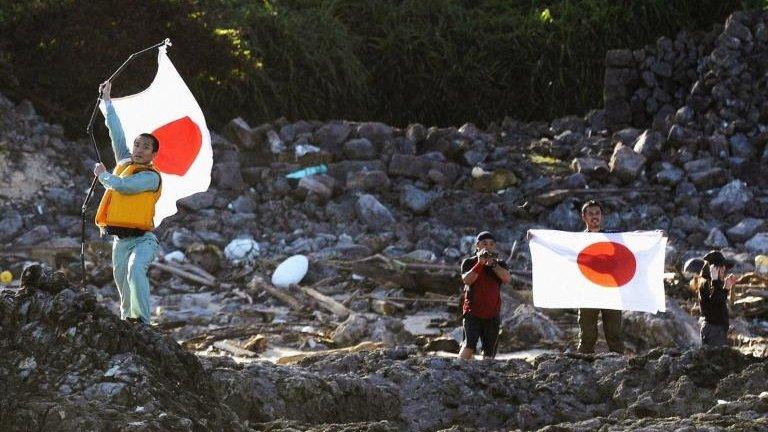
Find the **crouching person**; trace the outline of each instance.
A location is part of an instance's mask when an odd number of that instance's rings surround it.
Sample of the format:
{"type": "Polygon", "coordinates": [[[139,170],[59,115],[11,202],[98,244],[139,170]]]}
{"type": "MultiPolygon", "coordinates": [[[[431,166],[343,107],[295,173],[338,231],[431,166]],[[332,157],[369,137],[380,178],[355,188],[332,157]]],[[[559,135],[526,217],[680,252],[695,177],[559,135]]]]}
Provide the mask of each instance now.
{"type": "Polygon", "coordinates": [[[500,322],[500,311],[501,301],[500,288],[501,284],[509,282],[510,274],[505,263],[499,260],[494,237],[490,232],[484,231],[477,235],[475,246],[475,255],[464,260],[461,265],[461,275],[464,286],[462,307],[464,338],[458,358],[471,361],[477,349],[478,340],[482,347],[483,358],[495,358],[500,322]]]}

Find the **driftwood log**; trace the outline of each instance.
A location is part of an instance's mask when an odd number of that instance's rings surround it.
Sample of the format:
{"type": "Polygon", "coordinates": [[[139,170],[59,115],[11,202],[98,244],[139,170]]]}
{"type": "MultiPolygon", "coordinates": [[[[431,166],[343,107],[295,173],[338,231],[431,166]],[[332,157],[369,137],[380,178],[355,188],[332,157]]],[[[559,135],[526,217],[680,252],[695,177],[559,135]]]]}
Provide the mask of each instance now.
{"type": "MultiPolygon", "coordinates": [[[[378,254],[355,261],[329,261],[331,265],[369,278],[383,284],[393,284],[408,291],[422,294],[429,291],[452,295],[458,292],[461,284],[458,265],[419,263],[407,262],[378,254]]],[[[530,271],[511,270],[514,282],[530,285],[530,271]]]]}

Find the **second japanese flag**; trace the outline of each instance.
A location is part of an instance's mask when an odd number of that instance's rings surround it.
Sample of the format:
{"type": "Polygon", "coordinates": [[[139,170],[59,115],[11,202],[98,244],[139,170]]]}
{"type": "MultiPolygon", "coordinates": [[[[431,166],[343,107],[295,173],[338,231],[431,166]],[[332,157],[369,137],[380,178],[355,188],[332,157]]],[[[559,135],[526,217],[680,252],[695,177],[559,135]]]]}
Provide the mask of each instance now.
{"type": "Polygon", "coordinates": [[[556,231],[552,230],[531,230],[530,248],[532,260],[533,301],[535,306],[547,308],[595,308],[652,312],[665,311],[665,301],[663,279],[666,239],[661,232],[597,233],[556,231]]]}

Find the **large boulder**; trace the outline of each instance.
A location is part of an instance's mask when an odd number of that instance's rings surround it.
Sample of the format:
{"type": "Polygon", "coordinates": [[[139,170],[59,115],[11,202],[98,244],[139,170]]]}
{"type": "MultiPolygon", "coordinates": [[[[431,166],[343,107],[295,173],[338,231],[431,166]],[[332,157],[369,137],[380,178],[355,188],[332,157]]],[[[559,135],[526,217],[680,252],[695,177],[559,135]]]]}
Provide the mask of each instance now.
{"type": "Polygon", "coordinates": [[[623,312],[623,334],[627,341],[633,344],[640,350],[651,349],[661,347],[681,347],[700,346],[699,326],[697,320],[684,310],[680,306],[675,298],[667,297],[666,302],[666,311],[653,314],[641,312],[623,312]]]}
{"type": "Polygon", "coordinates": [[[764,254],[768,253],[768,232],[759,232],[750,239],[745,244],[746,249],[752,253],[757,254],[764,254]]]}
{"type": "Polygon", "coordinates": [[[632,182],[640,173],[645,165],[646,159],[644,156],[637,153],[630,147],[620,143],[615,146],[609,165],[612,173],[623,182],[628,183],[632,182]]]}
{"type": "Polygon", "coordinates": [[[558,344],[562,340],[564,333],[550,318],[535,309],[532,305],[526,304],[520,304],[514,311],[513,315],[503,322],[502,326],[504,331],[503,335],[499,343],[501,349],[506,350],[511,350],[528,349],[534,347],[548,347],[558,344]]]}

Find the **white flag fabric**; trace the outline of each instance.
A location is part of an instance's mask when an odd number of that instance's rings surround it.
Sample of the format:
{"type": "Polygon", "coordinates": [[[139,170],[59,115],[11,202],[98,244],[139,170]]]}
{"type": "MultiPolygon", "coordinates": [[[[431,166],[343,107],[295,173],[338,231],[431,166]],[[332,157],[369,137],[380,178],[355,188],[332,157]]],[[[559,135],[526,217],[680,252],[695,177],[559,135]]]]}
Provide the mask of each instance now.
{"type": "MultiPolygon", "coordinates": [[[[162,185],[161,195],[155,209],[154,224],[158,227],[163,219],[177,212],[176,201],[196,193],[206,191],[210,185],[213,160],[209,133],[203,113],[195,99],[167,55],[165,46],[160,46],[158,56],[158,68],[155,78],[148,88],[134,95],[112,99],[112,103],[124,130],[127,145],[130,152],[135,138],[142,133],[152,133],[160,140],[160,150],[154,162],[155,168],[161,173],[162,185]]],[[[100,106],[102,113],[107,112],[103,101],[100,106]]]]}
{"type": "Polygon", "coordinates": [[[660,231],[609,233],[568,232],[551,230],[531,230],[530,248],[532,260],[533,306],[548,308],[596,308],[650,312],[665,311],[665,298],[663,280],[666,239],[660,231]]]}

